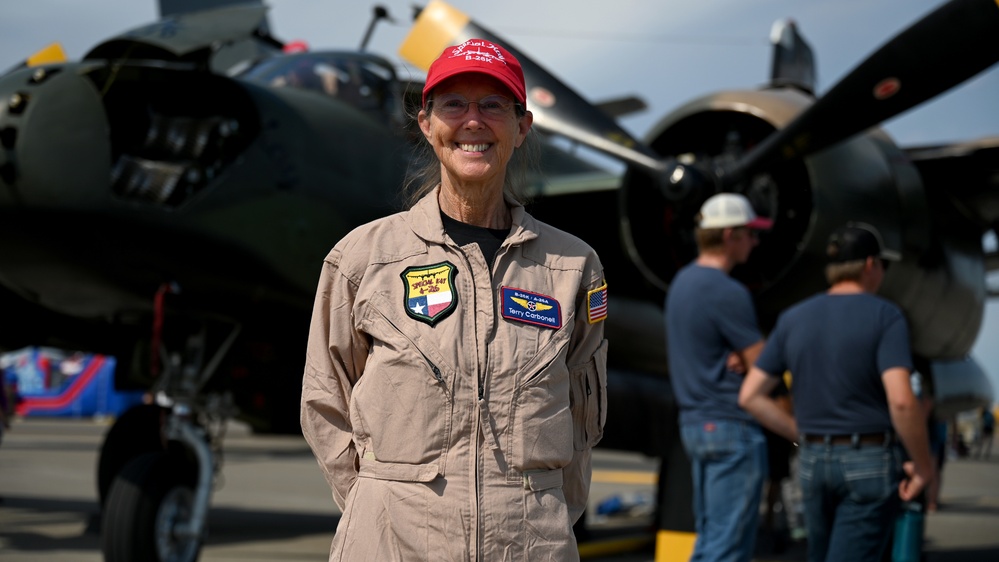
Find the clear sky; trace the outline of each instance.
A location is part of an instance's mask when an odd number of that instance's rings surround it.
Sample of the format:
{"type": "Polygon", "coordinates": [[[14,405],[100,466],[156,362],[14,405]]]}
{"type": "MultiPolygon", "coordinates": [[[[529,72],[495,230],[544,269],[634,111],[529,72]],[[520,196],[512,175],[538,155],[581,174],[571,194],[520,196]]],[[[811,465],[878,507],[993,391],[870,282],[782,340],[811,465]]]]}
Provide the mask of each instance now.
{"type": "MultiPolygon", "coordinates": [[[[622,120],[624,127],[640,138],[656,121],[681,104],[713,90],[756,87],[767,81],[770,61],[769,32],[776,19],[792,18],[815,52],[820,96],[891,37],[942,4],[935,0],[723,0],[616,0],[612,2],[577,0],[509,0],[488,3],[474,0],[454,0],[450,3],[527,54],[593,102],[623,95],[640,95],[650,107],[646,112],[622,120]]],[[[6,69],[50,42],[60,41],[71,58],[78,58],[102,39],[157,19],[158,7],[152,0],[33,0],[29,2],[6,2],[0,22],[0,69],[6,69]]],[[[269,0],[272,33],[283,40],[304,39],[314,48],[358,48],[376,4],[386,7],[396,23],[380,23],[367,49],[399,62],[401,76],[422,74],[408,69],[396,54],[411,22],[413,0],[349,1],[269,0]]],[[[999,67],[993,67],[962,85],[885,123],[884,127],[900,146],[935,144],[999,136],[999,67]]],[[[986,319],[973,352],[999,387],[999,298],[987,305],[986,319]]]]}

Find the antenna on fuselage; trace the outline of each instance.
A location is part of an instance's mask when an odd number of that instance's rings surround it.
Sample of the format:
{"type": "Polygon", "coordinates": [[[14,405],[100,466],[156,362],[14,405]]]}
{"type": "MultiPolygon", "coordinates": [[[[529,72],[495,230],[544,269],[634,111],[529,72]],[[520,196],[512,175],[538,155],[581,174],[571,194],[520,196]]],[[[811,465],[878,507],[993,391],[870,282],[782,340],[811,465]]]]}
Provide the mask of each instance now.
{"type": "Polygon", "coordinates": [[[375,26],[377,22],[383,19],[387,20],[392,23],[395,21],[390,17],[386,8],[380,5],[376,5],[373,10],[373,17],[365,33],[360,46],[360,51],[365,51],[375,26]]]}

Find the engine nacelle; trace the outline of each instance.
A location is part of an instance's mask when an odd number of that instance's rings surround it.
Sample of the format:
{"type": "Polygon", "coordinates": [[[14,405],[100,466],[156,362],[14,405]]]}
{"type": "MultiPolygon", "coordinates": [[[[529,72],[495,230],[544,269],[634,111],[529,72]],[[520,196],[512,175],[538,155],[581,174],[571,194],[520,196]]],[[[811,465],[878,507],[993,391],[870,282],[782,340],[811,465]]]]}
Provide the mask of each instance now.
{"type": "MultiPolygon", "coordinates": [[[[748,178],[735,189],[750,198],[758,212],[775,220],[773,229],[761,235],[760,243],[747,264],[737,267],[732,274],[746,284],[755,296],[761,324],[768,330],[785,307],[826,288],[824,272],[826,240],[834,229],[852,220],[872,224],[881,232],[887,246],[901,252],[904,259],[890,269],[880,293],[901,305],[909,319],[915,354],[932,359],[956,359],[966,355],[974,343],[980,325],[985,295],[981,234],[973,228],[961,229],[945,218],[957,212],[952,209],[929,211],[927,195],[916,167],[882,130],[875,128],[803,159],[791,158],[748,178]]],[[[736,160],[776,130],[782,128],[812,103],[813,98],[793,89],[723,92],[696,99],[661,120],[645,139],[652,150],[686,164],[722,163],[736,160]]],[[[653,178],[638,170],[629,170],[621,190],[622,236],[627,250],[651,283],[665,290],[678,269],[697,256],[693,233],[698,208],[713,192],[690,193],[675,202],[664,197],[653,178]]]]}

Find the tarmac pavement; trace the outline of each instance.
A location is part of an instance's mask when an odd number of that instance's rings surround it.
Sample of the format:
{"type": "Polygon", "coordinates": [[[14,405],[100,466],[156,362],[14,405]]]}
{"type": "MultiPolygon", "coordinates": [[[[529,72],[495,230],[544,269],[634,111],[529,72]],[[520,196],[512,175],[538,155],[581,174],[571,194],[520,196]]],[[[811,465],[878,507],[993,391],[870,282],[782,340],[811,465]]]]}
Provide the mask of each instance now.
{"type": "MultiPolygon", "coordinates": [[[[202,562],[325,560],[338,515],[318,466],[303,439],[295,436],[257,436],[235,423],[225,439],[223,469],[213,497],[209,520],[209,534],[200,558],[202,562]]],[[[98,452],[109,422],[100,420],[24,418],[17,420],[0,445],[0,562],[97,562],[102,561],[95,480],[98,452]]],[[[990,460],[957,459],[945,464],[940,511],[928,515],[924,551],[927,562],[995,562],[999,557],[999,454],[990,460]]],[[[595,456],[590,514],[598,502],[617,493],[652,491],[657,462],[640,456],[598,450],[595,456]]],[[[630,539],[611,543],[631,547],[629,553],[609,553],[591,549],[587,561],[653,562],[653,540],[647,531],[651,516],[641,510],[638,516],[599,519],[592,516],[590,527],[596,536],[630,539]]],[[[757,561],[804,561],[805,542],[792,543],[783,553],[773,553],[765,540],[759,541],[757,561]]]]}

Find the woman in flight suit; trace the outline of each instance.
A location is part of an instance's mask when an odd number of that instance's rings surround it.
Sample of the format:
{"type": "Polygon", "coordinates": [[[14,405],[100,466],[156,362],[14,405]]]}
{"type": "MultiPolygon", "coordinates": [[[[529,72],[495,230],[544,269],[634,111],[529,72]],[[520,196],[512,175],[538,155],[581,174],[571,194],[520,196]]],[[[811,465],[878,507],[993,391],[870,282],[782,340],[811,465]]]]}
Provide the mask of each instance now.
{"type": "Polygon", "coordinates": [[[519,183],[508,170],[516,152],[529,149],[533,115],[527,110],[523,72],[514,56],[491,41],[475,39],[446,49],[429,69],[418,121],[432,154],[428,166],[412,180],[414,204],[408,210],[361,226],[335,245],[323,264],[310,331],[302,397],[302,429],[343,512],[331,547],[330,561],[433,561],[576,560],[579,552],[571,529],[585,507],[591,476],[591,448],[601,439],[606,413],[606,342],[602,334],[608,296],[601,263],[592,248],[578,238],[533,219],[514,195],[519,183]]]}

